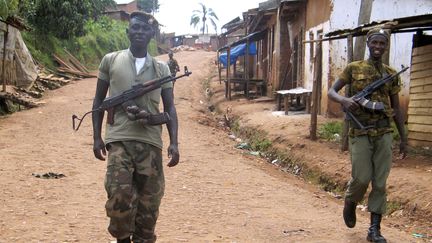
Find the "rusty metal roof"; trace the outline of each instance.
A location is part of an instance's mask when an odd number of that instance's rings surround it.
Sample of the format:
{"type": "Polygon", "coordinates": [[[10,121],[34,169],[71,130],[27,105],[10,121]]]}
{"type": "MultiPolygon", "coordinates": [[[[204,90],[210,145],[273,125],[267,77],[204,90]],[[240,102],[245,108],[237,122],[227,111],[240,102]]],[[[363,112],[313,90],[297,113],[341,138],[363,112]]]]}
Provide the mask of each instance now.
{"type": "Polygon", "coordinates": [[[254,42],[265,38],[267,31],[267,29],[263,29],[265,30],[255,32],[248,35],[228,45],[222,47],[218,49],[219,52],[224,50],[228,48],[229,47],[231,48],[243,43],[250,42],[254,42]]]}
{"type": "Polygon", "coordinates": [[[364,35],[371,29],[377,27],[385,28],[390,29],[392,33],[409,32],[413,32],[427,30],[432,30],[432,14],[426,14],[422,15],[404,17],[386,20],[375,21],[350,29],[341,29],[326,33],[325,36],[330,39],[334,39],[345,38],[350,35],[355,36],[359,36],[364,35]]]}

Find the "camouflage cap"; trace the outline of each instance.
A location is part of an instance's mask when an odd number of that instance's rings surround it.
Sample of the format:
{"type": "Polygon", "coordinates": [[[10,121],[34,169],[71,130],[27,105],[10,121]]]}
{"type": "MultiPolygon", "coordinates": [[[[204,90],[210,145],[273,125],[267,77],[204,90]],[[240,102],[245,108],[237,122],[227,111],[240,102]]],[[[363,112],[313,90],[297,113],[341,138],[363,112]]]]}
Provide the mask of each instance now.
{"type": "Polygon", "coordinates": [[[390,31],[387,29],[378,28],[374,28],[370,30],[369,30],[366,36],[367,36],[367,40],[368,40],[373,36],[377,35],[381,35],[385,37],[388,41],[390,37],[390,31]]]}
{"type": "Polygon", "coordinates": [[[158,27],[159,23],[158,22],[154,16],[148,13],[141,11],[135,11],[130,14],[130,19],[135,18],[139,19],[139,20],[149,24],[150,25],[157,27],[158,27]]]}

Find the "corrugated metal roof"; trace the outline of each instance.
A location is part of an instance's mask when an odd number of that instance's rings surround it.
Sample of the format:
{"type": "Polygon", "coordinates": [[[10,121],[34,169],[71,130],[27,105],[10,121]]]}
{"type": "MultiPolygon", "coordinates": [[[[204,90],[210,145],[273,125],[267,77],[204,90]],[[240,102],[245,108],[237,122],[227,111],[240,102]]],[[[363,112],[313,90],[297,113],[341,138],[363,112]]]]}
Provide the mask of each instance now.
{"type": "Polygon", "coordinates": [[[427,30],[432,27],[432,14],[425,14],[423,15],[411,16],[386,20],[375,21],[350,29],[341,29],[326,33],[325,36],[328,37],[337,37],[344,38],[350,35],[357,36],[364,35],[371,29],[377,27],[385,28],[390,29],[392,33],[403,32],[414,32],[420,30],[427,30]]]}
{"type": "Polygon", "coordinates": [[[245,43],[248,41],[250,42],[254,42],[260,40],[264,38],[267,32],[267,29],[266,29],[262,31],[258,31],[250,34],[230,44],[220,48],[218,51],[222,51],[228,48],[229,47],[234,47],[240,44],[245,43]]]}
{"type": "Polygon", "coordinates": [[[222,26],[221,28],[224,29],[228,29],[239,24],[241,24],[244,22],[239,18],[241,17],[237,17],[235,18],[222,26]]]}
{"type": "Polygon", "coordinates": [[[264,11],[269,10],[276,9],[278,8],[280,4],[280,0],[270,0],[260,3],[259,4],[259,11],[264,11]]]}

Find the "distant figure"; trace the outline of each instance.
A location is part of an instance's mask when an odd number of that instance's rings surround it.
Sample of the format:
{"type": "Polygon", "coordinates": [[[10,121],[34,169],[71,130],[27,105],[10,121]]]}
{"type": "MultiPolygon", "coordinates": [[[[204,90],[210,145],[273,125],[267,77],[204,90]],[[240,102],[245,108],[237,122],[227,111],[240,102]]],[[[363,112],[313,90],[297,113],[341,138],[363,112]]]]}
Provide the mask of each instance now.
{"type": "Polygon", "coordinates": [[[169,59],[167,63],[169,67],[171,74],[172,77],[175,77],[177,72],[181,71],[180,70],[177,60],[173,58],[173,53],[171,50],[168,55],[169,57],[169,59]]]}
{"type": "Polygon", "coordinates": [[[381,220],[386,208],[386,183],[392,164],[392,144],[393,140],[391,123],[391,119],[394,119],[400,138],[400,154],[402,159],[406,157],[407,138],[404,131],[402,114],[399,103],[400,78],[396,77],[371,95],[371,101],[383,102],[385,109],[382,113],[364,108],[354,101],[352,96],[361,91],[369,84],[397,71],[382,62],[382,57],[388,46],[390,34],[387,30],[379,29],[371,29],[367,35],[367,44],[370,54],[369,59],[350,63],[339,76],[339,78],[330,89],[328,93],[329,98],[343,105],[345,109],[350,111],[363,125],[367,125],[368,129],[362,129],[354,122],[350,121],[350,147],[352,170],[352,176],[345,194],[345,202],[343,212],[343,217],[347,227],[352,228],[356,225],[356,206],[363,198],[371,182],[372,188],[368,198],[368,210],[371,214],[370,225],[367,236],[367,241],[385,243],[386,239],[381,234],[381,220]],[[337,93],[347,84],[350,84],[350,97],[341,96],[337,93]]]}

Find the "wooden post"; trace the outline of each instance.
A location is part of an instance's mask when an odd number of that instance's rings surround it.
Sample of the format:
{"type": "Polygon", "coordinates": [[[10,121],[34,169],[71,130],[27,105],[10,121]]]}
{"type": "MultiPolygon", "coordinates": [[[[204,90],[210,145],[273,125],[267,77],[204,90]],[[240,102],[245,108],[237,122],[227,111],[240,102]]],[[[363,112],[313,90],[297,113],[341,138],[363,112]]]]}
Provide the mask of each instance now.
{"type": "Polygon", "coordinates": [[[217,52],[217,65],[218,69],[219,81],[221,85],[221,67],[219,59],[220,55],[219,49],[217,52]]]}
{"type": "Polygon", "coordinates": [[[249,49],[250,45],[249,44],[249,40],[246,40],[245,60],[244,75],[246,82],[246,98],[249,99],[249,49]]]}
{"type": "Polygon", "coordinates": [[[226,81],[227,87],[226,91],[227,93],[228,99],[231,100],[231,88],[230,71],[230,64],[231,66],[230,59],[230,47],[228,47],[227,52],[227,69],[226,73],[227,83],[226,81]]]}
{"type": "Polygon", "coordinates": [[[285,115],[288,115],[289,113],[289,108],[291,100],[291,94],[285,94],[283,95],[284,103],[284,107],[285,115]]]}
{"type": "MultiPolygon", "coordinates": [[[[370,22],[371,13],[373,2],[373,0],[361,0],[359,17],[358,18],[358,22],[357,26],[359,26],[370,22]]],[[[364,36],[360,36],[356,37],[355,47],[353,53],[353,57],[352,61],[364,60],[366,45],[365,46],[366,41],[366,37],[364,36]]]]}
{"type": "Polygon", "coordinates": [[[317,140],[317,117],[319,106],[318,108],[321,87],[322,79],[321,81],[322,65],[322,42],[317,42],[316,48],[316,52],[314,64],[313,88],[312,95],[311,119],[310,132],[310,139],[313,140],[317,140]]]}
{"type": "MultiPolygon", "coordinates": [[[[348,121],[345,119],[344,118],[342,134],[341,147],[341,151],[347,151],[348,149],[348,139],[349,125],[349,121],[348,121]]],[[[350,34],[347,38],[347,62],[350,63],[353,61],[353,36],[351,35],[350,34]]],[[[347,97],[351,95],[350,93],[350,89],[351,89],[349,84],[348,83],[345,87],[345,96],[347,97]]]]}
{"type": "Polygon", "coordinates": [[[6,84],[5,71],[6,53],[6,45],[8,37],[8,24],[6,24],[6,31],[4,32],[3,49],[3,55],[2,72],[2,78],[3,82],[2,89],[3,92],[6,92],[6,84]]]}

